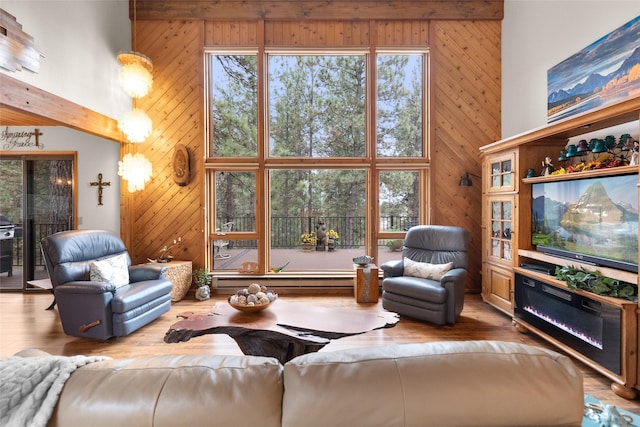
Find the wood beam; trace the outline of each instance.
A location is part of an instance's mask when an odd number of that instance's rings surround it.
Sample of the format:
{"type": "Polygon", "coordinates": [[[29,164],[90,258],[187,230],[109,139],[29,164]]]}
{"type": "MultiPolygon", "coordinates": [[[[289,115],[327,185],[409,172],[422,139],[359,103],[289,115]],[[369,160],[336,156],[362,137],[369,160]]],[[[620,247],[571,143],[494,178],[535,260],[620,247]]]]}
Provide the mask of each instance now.
{"type": "MultiPolygon", "coordinates": [[[[338,0],[332,1],[320,0],[148,0],[136,0],[138,20],[204,20],[208,21],[223,20],[368,20],[376,19],[395,20],[502,20],[504,15],[504,0],[338,0]]],[[[130,13],[134,2],[130,0],[130,13]]]]}
{"type": "Polygon", "coordinates": [[[5,126],[32,125],[40,121],[43,126],[61,125],[116,142],[120,142],[122,138],[115,119],[106,116],[48,92],[4,74],[0,74],[0,125],[5,126]],[[26,124],[16,123],[16,117],[25,117],[26,124]]]}

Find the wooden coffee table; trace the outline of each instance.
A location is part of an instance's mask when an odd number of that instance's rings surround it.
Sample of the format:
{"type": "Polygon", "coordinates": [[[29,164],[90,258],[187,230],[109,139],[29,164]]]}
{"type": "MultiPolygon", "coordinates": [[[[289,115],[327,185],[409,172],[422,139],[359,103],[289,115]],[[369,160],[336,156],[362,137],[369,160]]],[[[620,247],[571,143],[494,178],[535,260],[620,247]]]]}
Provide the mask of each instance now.
{"type": "Polygon", "coordinates": [[[266,309],[260,312],[249,313],[238,311],[225,302],[216,303],[211,311],[205,314],[196,314],[192,312],[180,313],[178,317],[184,318],[171,326],[164,339],[168,343],[185,342],[195,337],[207,334],[226,334],[234,339],[244,354],[275,357],[283,364],[296,356],[320,350],[332,340],[348,336],[360,334],[377,329],[395,326],[400,319],[396,313],[384,311],[364,311],[333,307],[322,307],[281,300],[277,300],[266,309]]]}

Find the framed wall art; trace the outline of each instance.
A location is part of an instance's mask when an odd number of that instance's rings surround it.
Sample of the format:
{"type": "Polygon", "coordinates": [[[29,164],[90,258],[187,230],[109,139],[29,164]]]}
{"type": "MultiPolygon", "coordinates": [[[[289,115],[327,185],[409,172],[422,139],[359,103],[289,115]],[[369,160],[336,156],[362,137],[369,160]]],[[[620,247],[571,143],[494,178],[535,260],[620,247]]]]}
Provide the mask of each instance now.
{"type": "Polygon", "coordinates": [[[547,74],[548,98],[548,123],[550,123],[609,104],[640,95],[640,16],[638,16],[560,63],[549,69],[547,74]]]}

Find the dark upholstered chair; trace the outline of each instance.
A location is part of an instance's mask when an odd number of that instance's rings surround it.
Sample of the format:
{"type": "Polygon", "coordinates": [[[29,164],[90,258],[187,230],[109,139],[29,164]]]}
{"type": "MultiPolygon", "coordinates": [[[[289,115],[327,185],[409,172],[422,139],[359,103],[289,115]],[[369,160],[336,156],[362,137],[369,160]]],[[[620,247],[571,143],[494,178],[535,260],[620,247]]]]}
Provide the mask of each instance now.
{"type": "Polygon", "coordinates": [[[164,278],[166,268],[160,264],[150,264],[131,266],[131,260],[122,240],[112,232],[97,230],[73,230],[53,234],[42,239],[41,246],[50,278],[64,331],[68,335],[106,340],[115,336],[126,336],[170,310],[172,283],[164,278]]]}
{"type": "Polygon", "coordinates": [[[384,272],[382,302],[385,309],[410,317],[440,325],[455,324],[463,308],[467,265],[467,252],[469,237],[469,232],[461,227],[432,225],[419,225],[409,229],[405,237],[401,260],[390,261],[380,265],[384,272]]]}

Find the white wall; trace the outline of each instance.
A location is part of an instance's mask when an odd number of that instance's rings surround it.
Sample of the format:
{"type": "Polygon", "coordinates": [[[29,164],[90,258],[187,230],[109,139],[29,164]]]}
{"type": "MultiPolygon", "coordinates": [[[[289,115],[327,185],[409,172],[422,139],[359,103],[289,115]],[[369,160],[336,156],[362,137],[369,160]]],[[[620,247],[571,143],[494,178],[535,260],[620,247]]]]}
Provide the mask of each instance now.
{"type": "MultiPolygon", "coordinates": [[[[120,178],[117,174],[117,168],[120,148],[119,144],[65,127],[41,127],[39,131],[43,133],[39,138],[42,152],[69,151],[77,151],[77,185],[76,189],[78,197],[78,229],[100,229],[109,230],[119,234],[120,230],[120,178]],[[98,173],[102,173],[104,181],[111,183],[109,187],[105,187],[103,191],[103,205],[98,205],[98,187],[93,187],[89,184],[98,180],[98,173]]],[[[34,132],[32,127],[12,127],[4,128],[11,132],[34,132]]],[[[18,154],[22,151],[35,152],[34,147],[16,148],[10,150],[12,154],[18,154]]]]}
{"type": "MultiPolygon", "coordinates": [[[[117,120],[131,109],[131,100],[121,89],[118,82],[118,75],[121,67],[117,60],[118,52],[131,49],[131,25],[128,16],[128,0],[1,0],[0,7],[15,17],[24,31],[33,36],[35,46],[45,56],[41,59],[39,73],[26,70],[11,72],[0,69],[3,73],[117,120]]],[[[120,232],[120,178],[117,174],[120,144],[63,127],[41,127],[43,151],[78,151],[78,205],[79,229],[97,228],[120,232]],[[97,180],[97,173],[103,173],[103,180],[111,182],[111,186],[103,190],[103,206],[97,206],[97,187],[91,187],[89,183],[97,180]]],[[[33,131],[33,128],[10,127],[9,131],[33,131]]],[[[22,149],[11,149],[16,152],[22,149]]]]}
{"type": "Polygon", "coordinates": [[[640,0],[505,0],[504,5],[505,12],[502,28],[502,137],[506,138],[547,124],[547,70],[640,14],[640,0]]]}
{"type": "Polygon", "coordinates": [[[120,66],[117,60],[117,53],[123,50],[130,50],[131,34],[127,0],[93,0],[71,1],[47,0],[1,0],[0,7],[15,17],[24,31],[34,37],[35,46],[45,57],[41,58],[39,74],[24,70],[13,72],[0,69],[5,74],[110,117],[117,119],[127,112],[131,107],[131,99],[119,88],[118,79],[120,66]]]}

